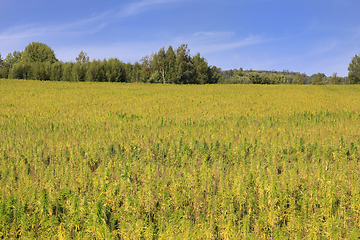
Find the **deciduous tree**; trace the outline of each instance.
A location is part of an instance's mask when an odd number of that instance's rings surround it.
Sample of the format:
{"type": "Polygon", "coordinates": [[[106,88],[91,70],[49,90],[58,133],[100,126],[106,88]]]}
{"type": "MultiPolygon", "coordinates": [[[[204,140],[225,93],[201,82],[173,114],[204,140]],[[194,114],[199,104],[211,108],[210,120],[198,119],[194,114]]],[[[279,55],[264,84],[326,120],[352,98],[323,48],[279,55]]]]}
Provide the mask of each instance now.
{"type": "Polygon", "coordinates": [[[62,65],[63,70],[61,78],[61,81],[73,81],[72,75],[72,71],[74,63],[70,62],[68,63],[64,63],[63,67],[62,65]]]}
{"type": "Polygon", "coordinates": [[[301,75],[298,71],[298,73],[296,73],[296,75],[292,82],[292,84],[303,84],[303,80],[301,75]]]}
{"type": "Polygon", "coordinates": [[[50,76],[50,80],[53,81],[60,81],[61,79],[62,73],[62,69],[64,64],[60,62],[56,62],[58,63],[51,64],[50,76]]]}
{"type": "Polygon", "coordinates": [[[326,84],[325,80],[323,79],[326,77],[325,74],[319,73],[317,73],[314,78],[312,84],[315,85],[322,85],[326,84]]]}
{"type": "Polygon", "coordinates": [[[169,46],[166,52],[167,64],[167,81],[170,83],[176,83],[177,81],[177,72],[176,59],[176,55],[172,47],[173,46],[169,46]]]}
{"type": "Polygon", "coordinates": [[[163,46],[159,51],[158,53],[154,54],[153,67],[154,71],[158,71],[161,77],[163,84],[167,83],[166,82],[166,73],[168,62],[166,56],[165,48],[163,46]]]}
{"type": "Polygon", "coordinates": [[[271,85],[272,84],[286,84],[287,82],[287,81],[284,75],[280,74],[276,73],[278,74],[274,74],[269,77],[271,85]]]}
{"type": "Polygon", "coordinates": [[[9,68],[17,62],[19,62],[21,59],[22,52],[18,51],[14,51],[13,53],[9,53],[5,59],[4,58],[3,64],[4,66],[9,68]]]}
{"type": "Polygon", "coordinates": [[[187,44],[182,44],[177,48],[176,53],[177,61],[176,66],[177,64],[177,75],[178,83],[182,83],[184,84],[193,82],[192,79],[193,71],[194,69],[192,64],[191,61],[190,51],[187,44]]]}
{"type": "Polygon", "coordinates": [[[192,61],[195,71],[194,77],[195,83],[201,84],[205,84],[209,82],[209,69],[208,64],[203,57],[200,56],[200,53],[199,53],[193,57],[192,60],[192,61]]]}
{"type": "Polygon", "coordinates": [[[115,58],[116,59],[109,59],[105,67],[106,71],[107,81],[112,82],[125,82],[126,80],[126,76],[125,69],[122,62],[115,58]]]}
{"type": "Polygon", "coordinates": [[[53,63],[58,61],[53,50],[47,45],[43,43],[37,42],[32,42],[32,43],[27,46],[26,46],[24,51],[21,55],[21,60],[25,62],[49,62],[53,63]]]}
{"type": "Polygon", "coordinates": [[[210,82],[209,82],[210,84],[219,83],[224,81],[224,78],[221,73],[221,69],[216,67],[217,66],[210,66],[210,82]]]}
{"type": "Polygon", "coordinates": [[[3,65],[3,60],[1,56],[1,52],[0,55],[0,78],[6,78],[8,74],[7,73],[7,67],[6,69],[3,65]]]}
{"type": "Polygon", "coordinates": [[[342,78],[337,75],[337,73],[333,73],[333,74],[330,78],[330,84],[337,85],[343,84],[342,83],[342,78]]]}
{"type": "Polygon", "coordinates": [[[86,52],[81,51],[78,56],[78,57],[75,58],[76,62],[82,64],[91,62],[89,61],[89,57],[86,52]]]}
{"type": "Polygon", "coordinates": [[[348,83],[351,84],[359,84],[360,82],[360,54],[354,56],[349,64],[348,71],[348,83]]]}
{"type": "Polygon", "coordinates": [[[3,60],[0,52],[0,68],[4,67],[3,66],[3,60]]]}

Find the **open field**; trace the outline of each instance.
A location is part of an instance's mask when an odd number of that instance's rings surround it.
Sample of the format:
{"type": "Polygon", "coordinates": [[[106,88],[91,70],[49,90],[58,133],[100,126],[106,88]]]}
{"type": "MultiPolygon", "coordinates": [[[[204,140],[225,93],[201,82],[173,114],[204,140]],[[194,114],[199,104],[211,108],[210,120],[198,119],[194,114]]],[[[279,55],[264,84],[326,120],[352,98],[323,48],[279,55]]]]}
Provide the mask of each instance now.
{"type": "Polygon", "coordinates": [[[0,238],[81,239],[235,239],[247,237],[251,239],[356,238],[360,233],[360,86],[220,85],[160,85],[105,83],[82,83],[0,80],[0,238]]]}

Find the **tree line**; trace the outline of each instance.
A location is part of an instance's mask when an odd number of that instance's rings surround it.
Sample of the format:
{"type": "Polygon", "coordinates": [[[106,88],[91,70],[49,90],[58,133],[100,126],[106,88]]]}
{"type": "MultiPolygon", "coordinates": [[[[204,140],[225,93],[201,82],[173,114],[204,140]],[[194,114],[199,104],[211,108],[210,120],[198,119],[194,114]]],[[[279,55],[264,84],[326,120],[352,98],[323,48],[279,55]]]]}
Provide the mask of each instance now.
{"type": "Polygon", "coordinates": [[[187,44],[182,44],[175,51],[171,45],[165,51],[165,47],[161,48],[158,52],[145,56],[141,60],[134,63],[125,63],[116,58],[90,61],[86,53],[81,51],[75,59],[75,62],[62,62],[57,59],[54,52],[50,47],[43,43],[34,42],[25,47],[25,51],[15,51],[7,55],[5,59],[0,56],[0,78],[39,80],[63,81],[82,82],[80,81],[99,82],[129,82],[187,84],[212,84],[216,83],[233,84],[312,84],[316,85],[333,84],[360,84],[360,55],[355,55],[350,62],[348,69],[349,73],[347,77],[342,78],[335,73],[329,77],[322,73],[319,73],[308,76],[304,73],[292,72],[285,70],[281,72],[277,71],[260,71],[237,69],[223,71],[215,66],[210,66],[205,59],[198,53],[194,56],[190,56],[190,51],[187,44]]]}
{"type": "Polygon", "coordinates": [[[180,45],[175,51],[170,45],[167,50],[163,47],[157,53],[143,57],[140,61],[133,64],[129,63],[125,63],[116,58],[90,61],[86,53],[81,51],[75,62],[62,62],[57,59],[54,52],[50,47],[43,43],[33,42],[27,46],[23,52],[15,51],[7,55],[7,57],[1,61],[0,78],[39,80],[63,81],[82,82],[80,81],[99,82],[132,82],[155,83],[196,84],[209,84],[221,82],[222,77],[220,69],[214,66],[209,66],[206,60],[198,54],[191,56],[187,44],[180,45]]]}
{"type": "Polygon", "coordinates": [[[334,85],[347,84],[352,84],[357,83],[348,77],[340,77],[335,72],[332,76],[328,77],[323,73],[319,73],[309,76],[304,73],[294,72],[290,72],[289,70],[285,70],[281,72],[277,71],[264,71],[244,70],[240,68],[240,70],[234,69],[223,71],[222,72],[224,79],[223,83],[230,84],[304,84],[323,85],[330,84],[334,85]]]}

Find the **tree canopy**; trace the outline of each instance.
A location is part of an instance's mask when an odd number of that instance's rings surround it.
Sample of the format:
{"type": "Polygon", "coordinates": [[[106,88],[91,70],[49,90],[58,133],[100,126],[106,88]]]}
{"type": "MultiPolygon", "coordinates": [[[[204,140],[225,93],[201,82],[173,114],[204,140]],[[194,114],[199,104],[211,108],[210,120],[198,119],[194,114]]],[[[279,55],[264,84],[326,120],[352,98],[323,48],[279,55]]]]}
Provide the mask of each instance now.
{"type": "Polygon", "coordinates": [[[342,78],[337,75],[337,73],[333,73],[333,74],[330,78],[330,84],[334,85],[338,85],[342,84],[342,78]]]}
{"type": "Polygon", "coordinates": [[[296,73],[296,75],[292,82],[292,84],[303,84],[303,80],[302,77],[300,73],[296,73]]]}
{"type": "Polygon", "coordinates": [[[21,60],[25,62],[48,62],[53,63],[58,61],[53,50],[50,47],[43,43],[37,42],[32,42],[32,43],[25,47],[25,49],[21,56],[21,60]]]}
{"type": "Polygon", "coordinates": [[[326,83],[324,79],[326,78],[326,75],[321,73],[317,73],[315,76],[315,77],[312,83],[314,85],[324,85],[326,83]]]}
{"type": "Polygon", "coordinates": [[[360,54],[354,56],[349,64],[348,71],[349,71],[348,76],[348,80],[349,84],[359,84],[360,82],[360,54]]]}
{"type": "Polygon", "coordinates": [[[81,51],[78,56],[77,58],[76,56],[76,62],[81,64],[86,63],[90,62],[89,61],[89,56],[87,56],[87,53],[86,53],[82,51],[81,51]]]}
{"type": "Polygon", "coordinates": [[[212,84],[216,83],[235,84],[338,84],[356,84],[360,83],[360,55],[355,55],[350,62],[348,69],[349,73],[347,78],[339,77],[335,72],[331,77],[327,77],[324,73],[319,73],[308,76],[304,73],[292,72],[288,70],[278,71],[254,70],[232,69],[224,71],[214,66],[210,66],[204,57],[198,53],[194,56],[190,55],[190,50],[187,44],[182,44],[175,49],[169,45],[167,49],[163,47],[157,52],[146,56],[134,63],[125,63],[117,59],[93,60],[91,63],[89,57],[86,52],[82,51],[75,58],[75,62],[67,62],[65,63],[58,61],[53,50],[46,44],[38,42],[33,42],[26,46],[24,51],[15,51],[7,55],[5,59],[0,58],[0,78],[12,78],[41,80],[64,81],[94,81],[127,82],[159,83],[168,84],[212,84]]]}

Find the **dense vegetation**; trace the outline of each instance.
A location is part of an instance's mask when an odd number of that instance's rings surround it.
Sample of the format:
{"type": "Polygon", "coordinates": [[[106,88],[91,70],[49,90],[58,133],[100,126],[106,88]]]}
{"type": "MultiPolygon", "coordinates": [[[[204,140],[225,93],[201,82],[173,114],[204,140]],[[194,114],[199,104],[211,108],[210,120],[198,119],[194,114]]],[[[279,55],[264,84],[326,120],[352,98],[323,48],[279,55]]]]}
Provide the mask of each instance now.
{"type": "Polygon", "coordinates": [[[329,84],[333,85],[348,84],[350,83],[348,77],[344,78],[340,77],[335,72],[331,77],[327,77],[324,73],[319,73],[308,76],[305,73],[301,74],[298,72],[291,72],[288,70],[283,70],[282,72],[276,71],[260,71],[237,69],[222,71],[222,75],[225,77],[222,83],[231,84],[295,84],[303,84],[324,85],[329,84]]]}
{"type": "Polygon", "coordinates": [[[23,81],[0,79],[0,200],[0,238],[47,239],[201,239],[242,239],[246,238],[321,239],[357,238],[360,234],[360,113],[360,86],[303,86],[281,85],[274,86],[236,85],[168,85],[23,81]]]}
{"type": "Polygon", "coordinates": [[[209,66],[205,59],[201,57],[199,53],[194,56],[190,56],[188,47],[184,44],[180,46],[175,50],[170,46],[166,51],[163,47],[156,54],[142,58],[140,62],[130,63],[124,63],[117,59],[92,60],[90,63],[88,55],[82,51],[76,59],[76,63],[70,62],[64,63],[57,60],[54,51],[45,44],[35,42],[28,45],[23,52],[16,51],[9,54],[4,60],[0,69],[0,78],[42,80],[81,82],[85,81],[94,82],[132,82],[155,83],[197,84],[208,84],[220,82],[222,78],[221,74],[221,70],[213,66],[209,66]]]}
{"type": "Polygon", "coordinates": [[[215,66],[209,66],[205,59],[199,53],[194,56],[190,56],[190,51],[186,44],[182,44],[175,51],[170,45],[166,51],[164,46],[157,53],[143,57],[140,61],[133,64],[129,63],[124,63],[117,59],[94,60],[90,62],[87,54],[81,51],[75,62],[69,62],[65,63],[58,61],[53,50],[45,44],[34,42],[26,46],[24,52],[16,51],[8,54],[4,60],[0,57],[0,78],[62,81],[81,82],[85,81],[94,82],[131,82],[154,83],[193,84],[211,84],[215,83],[236,84],[312,84],[316,85],[333,84],[356,84],[360,83],[360,56],[355,55],[348,67],[349,73],[348,77],[343,78],[334,73],[330,78],[322,73],[318,73],[311,76],[285,70],[281,72],[277,71],[260,71],[237,69],[223,71],[215,66]]]}

